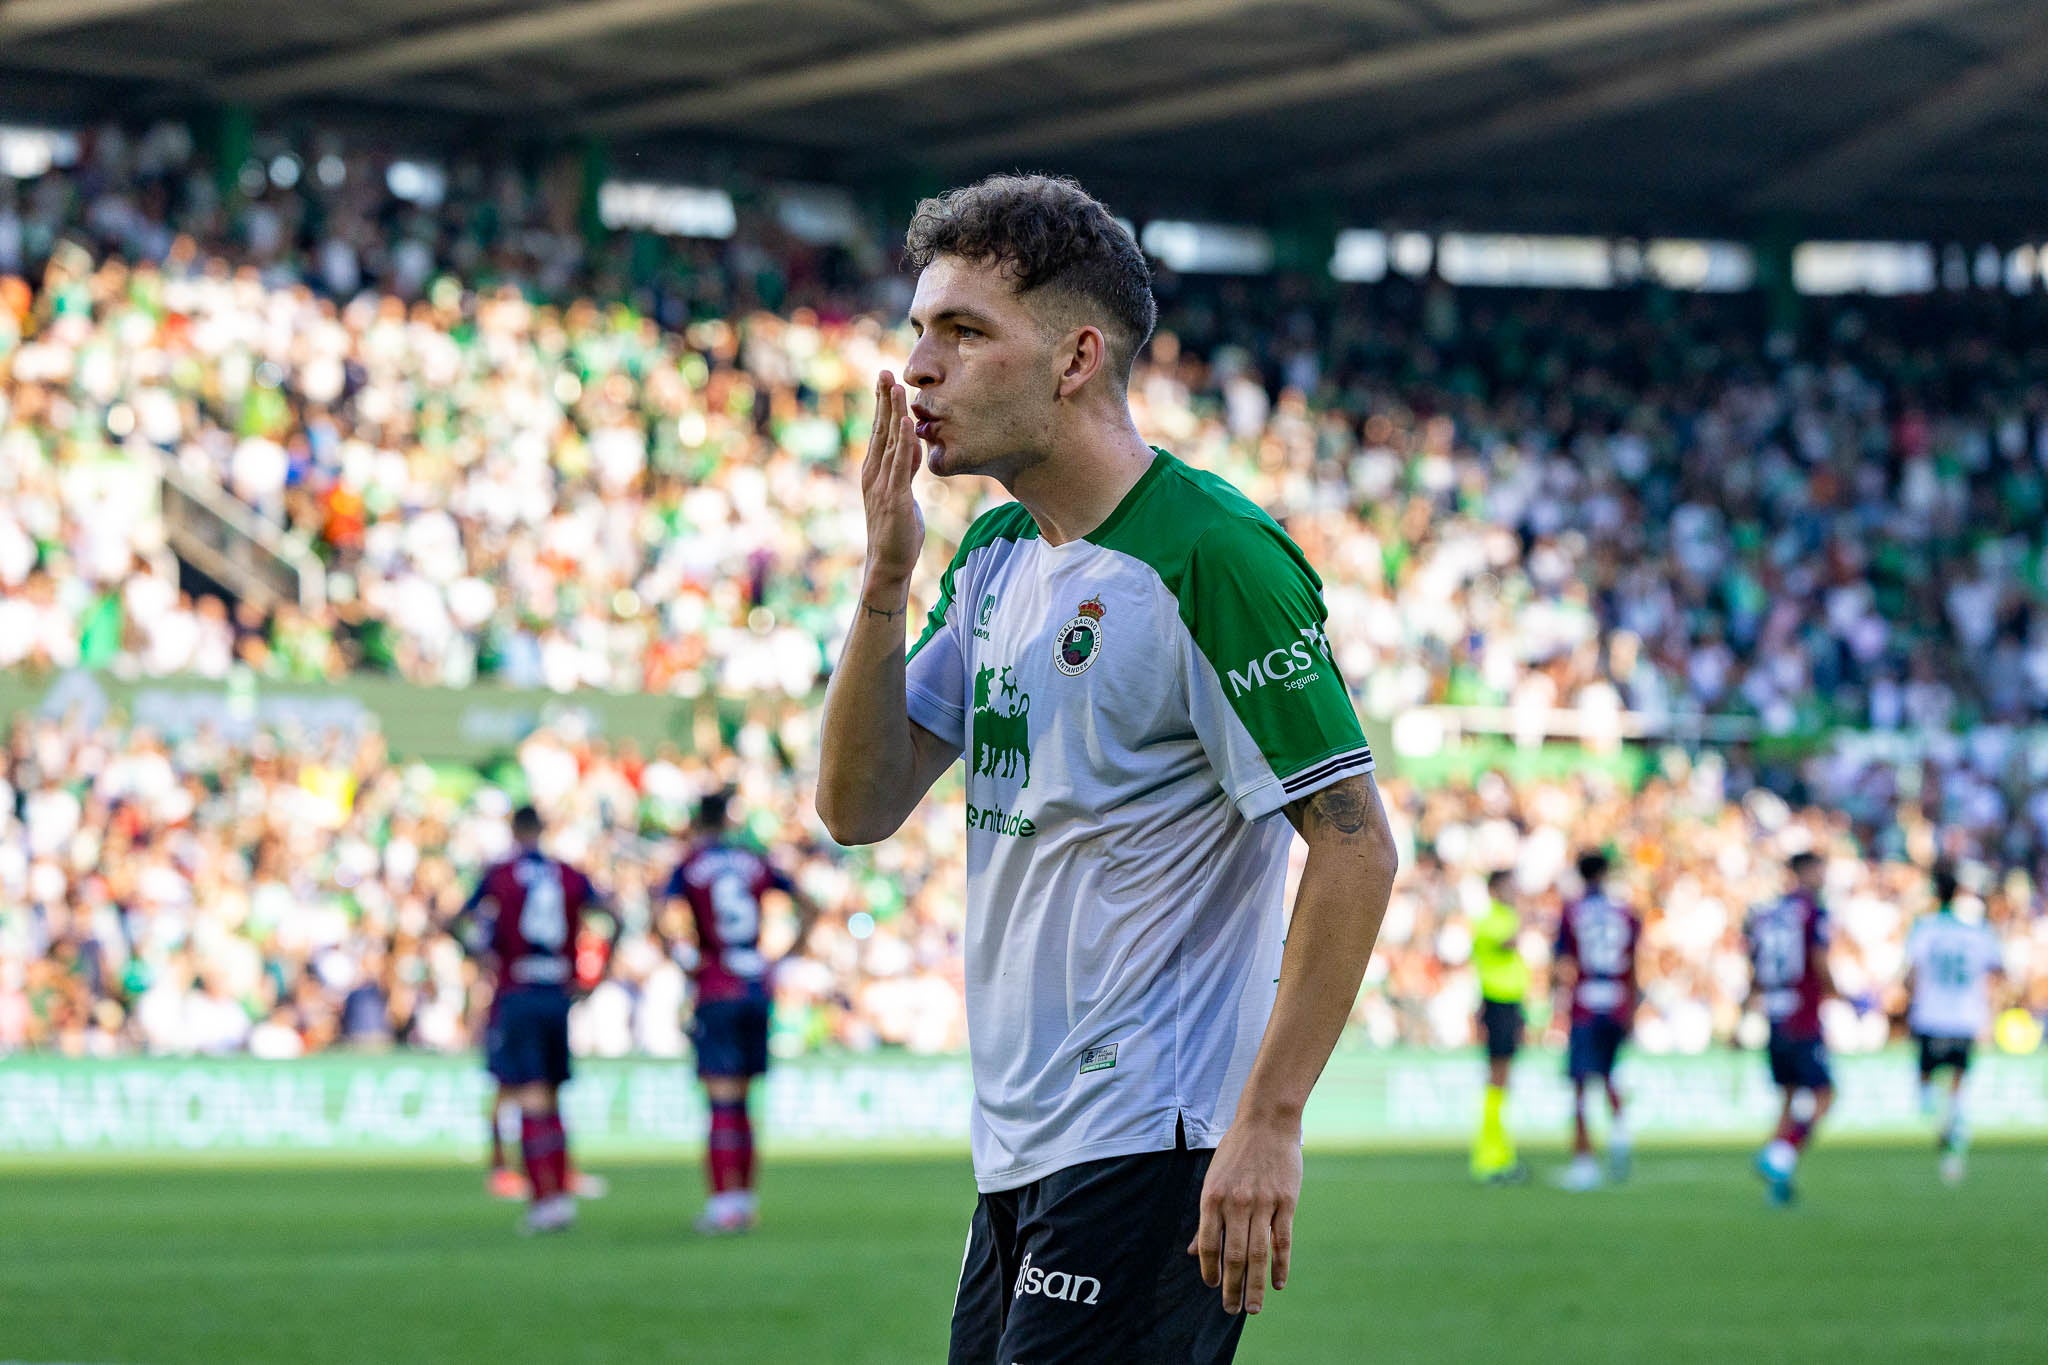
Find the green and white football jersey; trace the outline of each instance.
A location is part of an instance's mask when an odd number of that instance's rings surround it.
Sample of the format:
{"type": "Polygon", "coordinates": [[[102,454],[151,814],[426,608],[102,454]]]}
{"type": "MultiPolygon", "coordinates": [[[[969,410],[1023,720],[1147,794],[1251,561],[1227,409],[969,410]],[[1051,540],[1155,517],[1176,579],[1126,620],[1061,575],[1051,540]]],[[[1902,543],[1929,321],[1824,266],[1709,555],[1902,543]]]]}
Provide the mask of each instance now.
{"type": "Polygon", "coordinates": [[[1330,652],[1320,582],[1298,549],[1272,520],[1229,485],[1162,452],[1107,520],[1086,538],[1049,546],[1021,504],[1002,506],[975,521],[943,578],[941,596],[908,659],[910,718],[962,749],[967,766],[969,899],[964,966],[976,1103],[971,1140],[979,1188],[1011,1189],[1078,1162],[1174,1147],[1180,1124],[1191,1147],[1215,1146],[1229,1125],[1272,1008],[1279,971],[1289,827],[1280,808],[1338,780],[1372,770],[1373,760],[1330,652]]]}

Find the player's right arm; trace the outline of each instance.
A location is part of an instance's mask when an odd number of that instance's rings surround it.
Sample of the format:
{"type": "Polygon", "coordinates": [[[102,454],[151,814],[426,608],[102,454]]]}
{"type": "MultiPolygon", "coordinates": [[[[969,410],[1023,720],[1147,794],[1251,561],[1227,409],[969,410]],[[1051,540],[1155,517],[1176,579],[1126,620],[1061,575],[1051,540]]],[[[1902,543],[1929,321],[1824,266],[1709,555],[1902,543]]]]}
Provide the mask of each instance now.
{"type": "Polygon", "coordinates": [[[923,520],[911,490],[921,454],[905,391],[886,370],[878,377],[876,421],[861,474],[868,535],[867,559],[853,625],[827,688],[816,799],[817,812],[834,839],[845,845],[874,843],[894,833],[961,749],[910,720],[907,700],[906,651],[909,586],[924,540],[923,520]]]}
{"type": "Polygon", "coordinates": [[[485,870],[471,894],[447,925],[447,931],[468,957],[482,957],[487,948],[483,926],[486,910],[495,915],[495,898],[491,890],[493,867],[485,870]]]}
{"type": "Polygon", "coordinates": [[[1554,942],[1551,968],[1552,1010],[1553,1027],[1560,1027],[1569,1022],[1571,1015],[1571,1005],[1578,982],[1579,968],[1575,941],[1567,909],[1554,942]]]}
{"type": "Polygon", "coordinates": [[[1837,990],[1830,960],[1831,936],[1824,914],[1816,914],[1812,924],[1808,946],[1807,971],[1816,984],[1822,1000],[1836,996],[1837,990]]]}

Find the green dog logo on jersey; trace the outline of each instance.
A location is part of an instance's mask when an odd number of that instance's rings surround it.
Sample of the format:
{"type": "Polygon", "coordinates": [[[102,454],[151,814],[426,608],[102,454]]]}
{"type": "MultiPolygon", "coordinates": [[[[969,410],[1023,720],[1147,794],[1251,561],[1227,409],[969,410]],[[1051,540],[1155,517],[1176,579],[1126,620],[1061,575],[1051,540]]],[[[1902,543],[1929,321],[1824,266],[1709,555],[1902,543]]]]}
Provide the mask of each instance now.
{"type": "Polygon", "coordinates": [[[1021,786],[1029,786],[1030,748],[1028,724],[1031,697],[1019,689],[1010,666],[1002,666],[999,679],[996,667],[977,668],[974,692],[975,773],[1004,778],[1015,777],[1021,765],[1023,776],[1021,786]]]}

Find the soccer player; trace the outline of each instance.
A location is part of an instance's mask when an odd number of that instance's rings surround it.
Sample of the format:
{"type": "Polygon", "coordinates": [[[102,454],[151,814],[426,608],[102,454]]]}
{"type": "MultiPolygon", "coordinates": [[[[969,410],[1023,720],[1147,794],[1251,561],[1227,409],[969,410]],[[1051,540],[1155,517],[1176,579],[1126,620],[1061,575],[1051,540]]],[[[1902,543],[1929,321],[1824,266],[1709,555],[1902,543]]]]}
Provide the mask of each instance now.
{"type": "Polygon", "coordinates": [[[1907,941],[1909,1005],[1908,1027],[1918,1046],[1922,1108],[1931,1115],[1935,1107],[1933,1081],[1936,1071],[1948,1070],[1947,1103],[1939,1134],[1942,1179],[1957,1184],[1965,1175],[1967,1136],[1962,1093],[1975,1039],[1991,1025],[1990,986],[2003,975],[1999,943],[1987,926],[1958,919],[1954,904],[1959,884],[1951,867],[1942,863],[1931,874],[1938,908],[1915,923],[1907,941]]]}
{"type": "Polygon", "coordinates": [[[887,839],[955,759],[966,759],[968,902],[964,965],[974,1094],[971,1146],[978,1194],[952,1316],[950,1361],[1227,1362],[1266,1288],[1286,1284],[1301,1176],[1301,1110],[1352,1008],[1387,902],[1397,858],[1363,735],[1328,638],[1319,579],[1281,527],[1227,483],[1144,444],[1126,402],[1131,367],[1157,316],[1143,253],[1105,208],[1068,179],[1001,175],[920,204],[907,238],[916,340],[904,371],[916,401],[884,371],[863,479],[868,541],[860,601],[826,700],[817,807],[833,837],[850,845],[887,839]],[[937,476],[986,475],[1016,498],[972,524],[947,568],[924,629],[905,651],[909,590],[924,534],[912,482],[920,464],[937,476]],[[1281,914],[1292,830],[1309,845],[1291,921],[1281,914]]]}
{"type": "Polygon", "coordinates": [[[751,1082],[767,1071],[771,965],[760,951],[761,897],[772,889],[791,897],[800,916],[790,955],[800,955],[819,916],[819,907],[797,889],[791,879],[754,851],[736,843],[728,829],[729,796],[718,791],[701,799],[694,838],[667,884],[666,897],[688,913],[663,917],[673,952],[678,931],[694,936],[695,1011],[692,1035],[698,1073],[706,1092],[711,1117],[706,1156],[710,1198],[695,1226],[700,1234],[726,1235],[750,1231],[757,1223],[754,1140],[748,1105],[751,1082]]]}
{"type": "Polygon", "coordinates": [[[1473,1179],[1494,1184],[1518,1183],[1527,1177],[1505,1123],[1504,1113],[1511,1068],[1523,1040],[1529,969],[1519,950],[1520,916],[1509,901],[1514,889],[1512,873],[1501,869],[1488,878],[1489,908],[1473,927],[1473,956],[1481,993],[1479,1026],[1487,1058],[1487,1080],[1480,1129],[1469,1160],[1473,1179]]]}
{"type": "Polygon", "coordinates": [[[1828,958],[1830,935],[1828,919],[1819,899],[1826,870],[1821,856],[1805,850],[1789,860],[1795,888],[1773,904],[1754,910],[1745,929],[1753,968],[1751,1000],[1760,1005],[1770,1024],[1768,1056],[1773,1081],[1782,1091],[1781,1117],[1774,1137],[1754,1162],[1774,1203],[1787,1206],[1795,1197],[1793,1178],[1802,1152],[1833,1101],[1833,1083],[1822,1034],[1821,1005],[1834,992],[1828,958]]]}
{"type": "Polygon", "coordinates": [[[1623,1096],[1613,1076],[1620,1047],[1628,1037],[1636,1003],[1636,958],[1641,926],[1637,916],[1606,894],[1609,860],[1596,850],[1582,854],[1576,863],[1583,889],[1581,897],[1564,908],[1554,949],[1554,983],[1559,1011],[1569,1015],[1567,1070],[1574,1094],[1574,1158],[1562,1181],[1568,1190],[1591,1190],[1602,1181],[1593,1151],[1587,1119],[1587,1091],[1590,1081],[1599,1080],[1609,1103],[1608,1176],[1618,1182],[1627,1178],[1632,1146],[1624,1115],[1623,1096]]]}
{"type": "Polygon", "coordinates": [[[597,904],[595,890],[584,874],[540,851],[544,825],[536,809],[527,805],[513,814],[514,855],[488,869],[453,925],[457,939],[491,960],[498,985],[488,1036],[489,1067],[521,1114],[521,1146],[532,1199],[525,1223],[528,1232],[553,1232],[570,1227],[575,1215],[565,1131],[559,1111],[559,1090],[571,1077],[567,1021],[575,983],[572,957],[582,917],[597,904]]]}

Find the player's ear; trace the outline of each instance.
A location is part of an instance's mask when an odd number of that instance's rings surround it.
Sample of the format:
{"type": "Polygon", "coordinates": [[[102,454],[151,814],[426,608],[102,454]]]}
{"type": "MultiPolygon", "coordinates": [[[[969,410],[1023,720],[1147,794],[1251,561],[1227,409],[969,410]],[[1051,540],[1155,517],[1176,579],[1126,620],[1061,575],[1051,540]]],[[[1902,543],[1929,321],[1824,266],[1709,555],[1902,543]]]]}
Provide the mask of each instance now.
{"type": "Polygon", "coordinates": [[[1062,399],[1072,398],[1103,368],[1107,360],[1107,344],[1103,332],[1097,327],[1091,325],[1081,327],[1069,333],[1063,338],[1057,353],[1063,365],[1059,378],[1057,396],[1062,399]]]}

